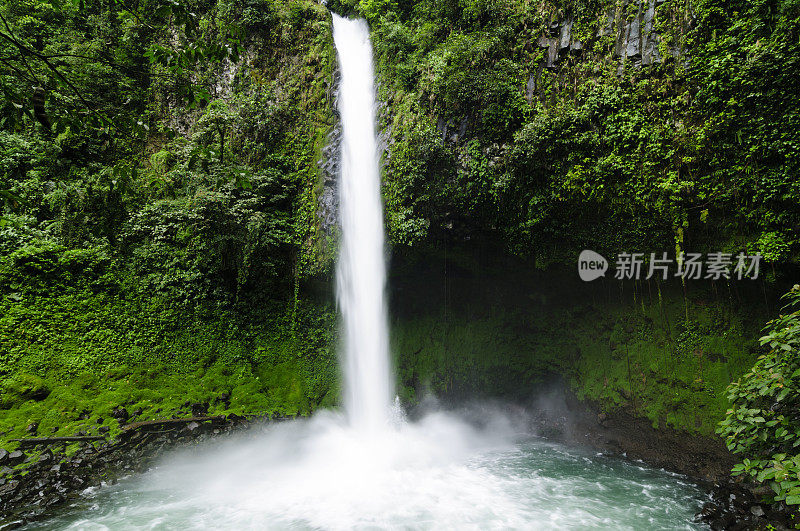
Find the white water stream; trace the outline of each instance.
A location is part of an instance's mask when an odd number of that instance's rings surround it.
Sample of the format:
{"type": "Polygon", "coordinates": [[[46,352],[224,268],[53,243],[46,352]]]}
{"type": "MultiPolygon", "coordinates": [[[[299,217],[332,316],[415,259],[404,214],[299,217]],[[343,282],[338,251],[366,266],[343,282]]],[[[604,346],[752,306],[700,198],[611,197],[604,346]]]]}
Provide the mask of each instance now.
{"type": "Polygon", "coordinates": [[[393,393],[389,366],[387,317],[385,299],[385,269],[383,215],[380,187],[379,157],[375,119],[376,109],[372,51],[368,27],[364,21],[346,19],[333,14],[333,33],[341,74],[341,79],[337,101],[343,130],[339,187],[340,213],[342,236],[337,273],[337,295],[344,322],[345,348],[343,368],[345,388],[345,407],[352,425],[356,429],[375,432],[386,427],[393,393]]]}

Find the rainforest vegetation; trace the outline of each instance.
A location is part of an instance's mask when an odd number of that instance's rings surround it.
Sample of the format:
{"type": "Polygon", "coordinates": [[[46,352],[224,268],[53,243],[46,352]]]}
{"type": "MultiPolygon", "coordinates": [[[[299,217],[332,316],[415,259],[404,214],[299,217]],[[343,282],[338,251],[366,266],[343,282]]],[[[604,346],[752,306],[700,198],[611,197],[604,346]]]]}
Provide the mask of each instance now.
{"type": "Polygon", "coordinates": [[[329,10],[367,18],[375,47],[383,157],[383,190],[389,236],[392,340],[401,400],[414,405],[428,392],[441,396],[494,396],[523,401],[553,374],[563,378],[578,397],[606,410],[624,409],[660,428],[722,437],[742,461],[733,471],[772,486],[775,500],[800,505],[800,320],[797,282],[800,255],[800,3],[796,0],[574,0],[530,2],[519,0],[330,0],[326,5],[306,0],[1,0],[0,5],[0,423],[0,446],[10,448],[34,421],[41,433],[66,435],[108,427],[112,436],[120,429],[111,412],[122,405],[143,419],[191,413],[191,404],[207,402],[212,411],[294,416],[338,405],[337,321],[331,286],[336,244],[337,77],[329,10]],[[621,253],[743,253],[763,256],[758,279],[580,281],[575,273],[577,255],[590,248],[613,261],[621,253]]]}

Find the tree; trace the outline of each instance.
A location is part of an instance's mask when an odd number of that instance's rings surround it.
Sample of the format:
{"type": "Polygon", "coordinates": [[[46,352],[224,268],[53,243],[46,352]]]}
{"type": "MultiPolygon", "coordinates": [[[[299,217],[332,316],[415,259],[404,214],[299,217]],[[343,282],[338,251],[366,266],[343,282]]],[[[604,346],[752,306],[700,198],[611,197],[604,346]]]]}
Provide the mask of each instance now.
{"type": "Polygon", "coordinates": [[[58,0],[47,3],[36,0],[0,4],[0,77],[5,111],[0,125],[21,127],[24,117],[40,122],[45,134],[49,134],[52,121],[57,133],[78,126],[100,129],[106,134],[129,136],[149,131],[141,116],[145,102],[142,96],[153,78],[165,79],[192,108],[203,105],[210,99],[207,87],[193,81],[189,73],[199,65],[217,64],[225,59],[236,60],[242,49],[237,26],[220,21],[212,35],[200,24],[201,14],[188,0],[110,0],[72,0],[69,4],[58,0]],[[45,110],[45,103],[58,108],[51,120],[45,110]],[[119,92],[117,101],[106,92],[110,89],[119,92]]]}
{"type": "Polygon", "coordinates": [[[210,131],[215,132],[219,138],[219,160],[220,164],[224,164],[225,141],[227,132],[236,116],[230,109],[227,103],[223,100],[218,99],[210,103],[197,123],[200,135],[205,136],[210,131]]]}

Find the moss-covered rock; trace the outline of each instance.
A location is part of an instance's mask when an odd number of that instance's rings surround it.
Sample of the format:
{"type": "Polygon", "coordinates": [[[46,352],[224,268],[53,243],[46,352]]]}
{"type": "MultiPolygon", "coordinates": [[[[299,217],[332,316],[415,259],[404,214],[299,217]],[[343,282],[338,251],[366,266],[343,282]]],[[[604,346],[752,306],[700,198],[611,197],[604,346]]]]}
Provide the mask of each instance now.
{"type": "Polygon", "coordinates": [[[2,390],[0,393],[0,408],[4,409],[8,409],[27,401],[41,401],[47,398],[50,394],[50,390],[43,379],[37,376],[21,372],[3,380],[2,390]]]}

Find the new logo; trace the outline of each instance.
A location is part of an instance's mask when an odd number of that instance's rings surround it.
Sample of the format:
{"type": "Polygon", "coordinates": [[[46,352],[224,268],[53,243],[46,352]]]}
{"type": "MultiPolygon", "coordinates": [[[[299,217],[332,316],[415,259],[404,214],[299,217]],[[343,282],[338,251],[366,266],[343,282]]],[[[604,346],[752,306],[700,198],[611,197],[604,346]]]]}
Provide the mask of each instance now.
{"type": "Polygon", "coordinates": [[[590,250],[584,250],[579,254],[578,265],[578,274],[583,281],[592,281],[604,275],[608,268],[608,262],[602,255],[590,250]]]}

